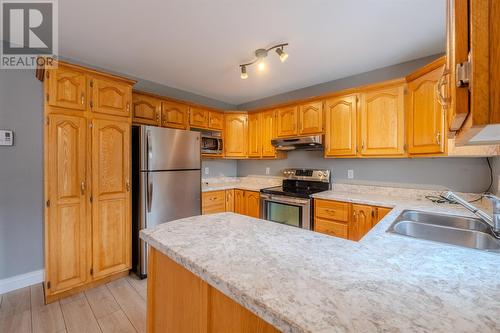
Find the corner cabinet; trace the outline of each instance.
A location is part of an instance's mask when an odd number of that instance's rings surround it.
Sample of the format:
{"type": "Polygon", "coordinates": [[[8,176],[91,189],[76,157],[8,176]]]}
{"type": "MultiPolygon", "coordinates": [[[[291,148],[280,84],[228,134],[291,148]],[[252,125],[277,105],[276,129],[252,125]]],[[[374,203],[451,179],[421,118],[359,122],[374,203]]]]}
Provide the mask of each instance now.
{"type": "Polygon", "coordinates": [[[357,152],[357,115],[358,95],[350,95],[336,98],[330,99],[325,102],[326,122],[325,151],[325,157],[333,157],[342,156],[349,157],[356,156],[357,152]]]}
{"type": "Polygon", "coordinates": [[[239,113],[226,113],[224,116],[225,125],[224,138],[225,152],[225,156],[231,158],[247,158],[248,138],[248,115],[239,113]]]}
{"type": "Polygon", "coordinates": [[[57,91],[60,97],[45,99],[44,109],[46,128],[44,135],[45,227],[45,299],[48,303],[103,282],[126,275],[131,266],[131,186],[130,182],[131,120],[132,81],[70,64],[60,62],[58,69],[44,69],[44,91],[49,95],[57,91]],[[82,95],[86,107],[82,110],[69,101],[81,101],[82,95]],[[71,76],[77,85],[67,83],[67,76],[71,76]],[[87,104],[86,96],[92,96],[87,104]],[[80,78],[85,78],[85,82],[80,82],[80,78]],[[75,100],[77,92],[81,95],[75,100]]]}
{"type": "Polygon", "coordinates": [[[405,91],[405,86],[403,84],[392,87],[387,87],[361,93],[360,128],[361,154],[365,156],[402,156],[405,152],[404,147],[405,143],[404,132],[405,134],[404,111],[405,103],[404,99],[405,91]]]}

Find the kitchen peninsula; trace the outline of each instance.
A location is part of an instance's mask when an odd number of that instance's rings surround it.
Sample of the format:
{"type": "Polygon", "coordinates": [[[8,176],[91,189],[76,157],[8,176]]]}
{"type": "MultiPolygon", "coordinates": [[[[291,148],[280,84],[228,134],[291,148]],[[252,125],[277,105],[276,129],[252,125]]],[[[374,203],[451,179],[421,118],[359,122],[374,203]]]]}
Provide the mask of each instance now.
{"type": "MultiPolygon", "coordinates": [[[[393,209],[359,243],[232,213],[224,213],[193,217],[171,222],[141,232],[141,238],[151,246],[152,254],[148,286],[148,327],[150,332],[173,331],[233,332],[237,331],[260,332],[345,332],[413,331],[417,328],[423,332],[498,332],[500,325],[500,285],[498,278],[500,271],[500,255],[491,253],[399,236],[385,232],[404,208],[452,214],[470,215],[461,208],[414,200],[398,200],[394,197],[356,194],[352,202],[388,205],[391,201],[393,209]]],[[[324,199],[344,198],[346,194],[329,191],[317,195],[324,199]]]]}

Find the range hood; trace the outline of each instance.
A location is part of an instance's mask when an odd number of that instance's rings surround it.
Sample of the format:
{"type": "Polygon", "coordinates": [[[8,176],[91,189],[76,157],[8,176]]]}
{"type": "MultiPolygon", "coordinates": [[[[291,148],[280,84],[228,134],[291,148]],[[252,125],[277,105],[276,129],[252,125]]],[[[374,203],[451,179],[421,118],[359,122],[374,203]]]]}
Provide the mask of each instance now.
{"type": "Polygon", "coordinates": [[[278,150],[284,151],[297,150],[323,150],[323,138],[321,134],[316,136],[294,137],[289,138],[275,139],[271,140],[272,145],[278,150]]]}

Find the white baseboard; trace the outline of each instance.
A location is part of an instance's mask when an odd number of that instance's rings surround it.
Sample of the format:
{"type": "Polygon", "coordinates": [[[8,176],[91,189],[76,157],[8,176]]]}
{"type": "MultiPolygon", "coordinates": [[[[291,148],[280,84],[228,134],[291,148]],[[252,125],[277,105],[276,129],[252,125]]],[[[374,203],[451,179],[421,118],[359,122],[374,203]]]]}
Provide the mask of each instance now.
{"type": "Polygon", "coordinates": [[[4,294],[4,293],[36,284],[44,281],[44,269],[15,276],[0,280],[0,294],[4,294]]]}

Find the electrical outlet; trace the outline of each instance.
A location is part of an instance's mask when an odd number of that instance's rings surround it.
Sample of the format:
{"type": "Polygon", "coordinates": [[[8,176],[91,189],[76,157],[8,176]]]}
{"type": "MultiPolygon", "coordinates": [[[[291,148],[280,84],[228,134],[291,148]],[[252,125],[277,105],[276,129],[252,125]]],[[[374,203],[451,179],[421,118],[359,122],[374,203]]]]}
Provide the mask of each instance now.
{"type": "Polygon", "coordinates": [[[205,175],[209,175],[209,167],[205,167],[204,170],[205,175]]]}
{"type": "Polygon", "coordinates": [[[269,175],[270,173],[270,168],[268,167],[266,167],[265,171],[266,175],[269,175]]]}
{"type": "Polygon", "coordinates": [[[349,179],[353,179],[354,177],[354,171],[351,169],[349,169],[347,174],[347,178],[349,179]]]}

